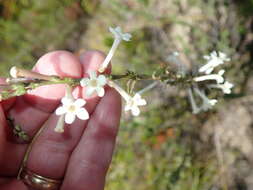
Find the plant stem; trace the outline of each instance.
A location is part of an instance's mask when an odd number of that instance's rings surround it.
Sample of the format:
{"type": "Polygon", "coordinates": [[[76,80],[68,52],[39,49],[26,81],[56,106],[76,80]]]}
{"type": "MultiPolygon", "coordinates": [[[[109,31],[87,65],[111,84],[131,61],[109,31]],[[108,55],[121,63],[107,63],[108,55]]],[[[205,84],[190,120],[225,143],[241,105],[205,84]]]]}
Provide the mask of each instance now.
{"type": "MultiPolygon", "coordinates": [[[[4,90],[0,93],[2,100],[10,98],[15,96],[19,96],[24,95],[28,91],[33,90],[39,87],[48,85],[59,84],[65,84],[71,86],[69,87],[74,87],[80,85],[80,80],[81,82],[82,78],[78,79],[69,78],[69,77],[62,78],[55,76],[50,76],[50,80],[46,80],[37,78],[33,79],[25,78],[16,78],[14,79],[12,78],[8,80],[8,84],[4,86],[4,90]]],[[[124,74],[116,75],[110,74],[112,75],[107,75],[107,78],[112,81],[115,80],[125,79],[134,81],[143,80],[160,81],[171,85],[184,84],[188,85],[193,83],[194,82],[192,78],[190,77],[180,77],[173,73],[165,73],[161,72],[161,73],[156,75],[156,76],[153,74],[149,75],[145,74],[138,74],[132,71],[128,71],[124,74]]]]}

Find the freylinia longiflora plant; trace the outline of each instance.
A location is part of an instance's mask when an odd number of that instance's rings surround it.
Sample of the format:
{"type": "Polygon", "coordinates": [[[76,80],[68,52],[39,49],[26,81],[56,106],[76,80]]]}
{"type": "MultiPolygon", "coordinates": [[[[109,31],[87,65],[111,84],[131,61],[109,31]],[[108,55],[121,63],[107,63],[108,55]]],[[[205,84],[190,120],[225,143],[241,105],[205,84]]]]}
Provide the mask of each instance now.
{"type": "MultiPolygon", "coordinates": [[[[122,32],[120,27],[115,28],[110,28],[110,32],[114,35],[114,42],[107,56],[98,71],[99,72],[90,72],[88,77],[85,78],[75,79],[67,77],[62,78],[57,76],[50,76],[41,74],[16,67],[11,68],[10,72],[11,78],[8,78],[5,85],[1,85],[1,91],[0,98],[3,100],[16,96],[20,96],[41,86],[56,84],[66,84],[66,95],[61,99],[62,105],[56,109],[56,115],[59,115],[59,119],[55,131],[58,132],[63,132],[65,123],[70,124],[74,122],[76,117],[82,120],[86,120],[89,119],[89,114],[85,108],[86,101],[82,99],[75,99],[72,95],[72,88],[80,85],[86,88],[86,97],[95,94],[100,97],[104,97],[105,92],[104,88],[106,84],[116,89],[125,101],[125,111],[131,111],[132,115],[137,116],[141,113],[139,107],[147,104],[146,100],[142,98],[143,93],[154,88],[157,84],[162,83],[170,85],[175,85],[187,89],[189,100],[194,114],[211,109],[217,102],[217,99],[209,99],[205,92],[209,89],[218,89],[222,90],[224,94],[230,94],[233,84],[225,80],[223,76],[225,71],[220,69],[216,74],[214,71],[218,66],[230,60],[224,53],[214,51],[209,55],[203,56],[207,63],[199,68],[197,72],[194,74],[180,70],[173,70],[168,66],[163,66],[159,68],[150,75],[137,73],[129,70],[122,74],[117,75],[113,74],[105,75],[103,73],[108,66],[119,44],[123,41],[131,41],[131,34],[122,32]],[[153,81],[151,84],[135,93],[133,93],[136,82],[146,80],[153,81]],[[128,81],[128,90],[125,90],[116,83],[123,79],[128,81]],[[201,105],[197,105],[195,99],[197,98],[201,101],[201,105]]],[[[174,60],[178,58],[179,54],[175,51],[172,55],[174,60]]]]}

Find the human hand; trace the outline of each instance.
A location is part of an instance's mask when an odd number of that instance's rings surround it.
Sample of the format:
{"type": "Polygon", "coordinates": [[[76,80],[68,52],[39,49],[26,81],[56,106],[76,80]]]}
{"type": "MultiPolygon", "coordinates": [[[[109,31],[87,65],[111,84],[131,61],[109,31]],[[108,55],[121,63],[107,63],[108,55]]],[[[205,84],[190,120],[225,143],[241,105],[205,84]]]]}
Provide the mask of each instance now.
{"type": "MultiPolygon", "coordinates": [[[[13,118],[15,123],[21,126],[22,130],[26,131],[29,136],[33,137],[42,125],[46,125],[40,136],[35,141],[27,161],[27,168],[37,174],[49,178],[63,180],[60,190],[101,190],[104,188],[105,178],[111,160],[119,124],[121,112],[121,100],[119,95],[114,89],[107,87],[104,98],[95,97],[85,98],[85,88],[77,87],[73,90],[74,97],[83,98],[87,101],[86,108],[90,114],[90,119],[85,121],[77,120],[71,125],[65,127],[65,133],[56,133],[54,131],[58,118],[54,113],[54,111],[60,103],[60,99],[65,95],[65,85],[52,85],[40,87],[26,95],[9,100],[1,102],[0,109],[0,190],[29,190],[22,181],[16,179],[20,167],[27,148],[29,144],[21,144],[13,141],[11,130],[6,120],[6,116],[13,118]]],[[[65,51],[56,51],[45,55],[37,61],[34,71],[44,74],[66,77],[80,78],[87,75],[88,71],[98,69],[104,59],[103,54],[96,51],[90,51],[85,53],[80,56],[80,60],[70,53],[65,51]]]]}

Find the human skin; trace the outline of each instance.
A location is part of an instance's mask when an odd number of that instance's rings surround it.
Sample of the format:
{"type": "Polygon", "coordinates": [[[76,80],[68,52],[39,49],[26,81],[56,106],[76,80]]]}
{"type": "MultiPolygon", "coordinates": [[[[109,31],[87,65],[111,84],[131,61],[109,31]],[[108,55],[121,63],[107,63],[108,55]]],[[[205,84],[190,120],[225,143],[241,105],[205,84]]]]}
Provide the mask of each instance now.
{"type": "MultiPolygon", "coordinates": [[[[30,136],[34,136],[40,127],[45,126],[45,128],[36,140],[34,144],[27,163],[27,167],[32,171],[42,176],[57,179],[63,179],[62,183],[61,190],[100,190],[104,189],[105,179],[107,171],[111,161],[120,120],[121,110],[121,99],[118,93],[110,87],[106,87],[106,91],[105,96],[101,98],[94,96],[89,98],[85,97],[85,89],[79,86],[74,89],[73,94],[75,98],[81,98],[85,99],[87,103],[85,107],[90,114],[90,119],[83,121],[78,119],[71,125],[66,125],[64,133],[58,133],[54,132],[58,117],[53,111],[60,105],[60,100],[65,94],[65,85],[52,85],[38,88],[26,95],[9,100],[0,102],[0,190],[29,190],[22,182],[16,179],[17,174],[28,145],[19,143],[12,138],[12,134],[6,120],[6,115],[10,115],[30,136]]],[[[40,73],[50,75],[57,75],[63,77],[81,78],[87,76],[88,71],[97,70],[102,63],[105,57],[101,52],[95,51],[89,51],[82,54],[78,57],[67,51],[56,51],[47,54],[41,57],[36,64],[33,70],[40,73]]],[[[4,79],[0,79],[0,83],[4,83],[4,79]]],[[[104,72],[109,73],[111,69],[108,69],[104,72]]]]}

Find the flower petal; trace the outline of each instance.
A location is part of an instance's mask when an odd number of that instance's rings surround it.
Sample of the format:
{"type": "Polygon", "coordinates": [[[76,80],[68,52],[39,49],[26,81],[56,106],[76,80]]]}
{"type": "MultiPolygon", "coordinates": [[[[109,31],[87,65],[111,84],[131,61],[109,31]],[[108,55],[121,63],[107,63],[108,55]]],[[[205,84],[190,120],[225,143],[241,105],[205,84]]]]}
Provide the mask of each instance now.
{"type": "Polygon", "coordinates": [[[210,57],[217,57],[218,55],[216,51],[212,51],[210,55],[212,56],[210,57]]]}
{"type": "Polygon", "coordinates": [[[231,89],[223,89],[223,93],[226,94],[231,94],[232,90],[231,92],[231,89]]]}
{"type": "Polygon", "coordinates": [[[206,55],[204,55],[203,58],[207,60],[211,59],[210,58],[210,56],[206,55]]]}
{"type": "Polygon", "coordinates": [[[88,85],[90,80],[87,78],[83,78],[80,82],[81,86],[83,87],[88,85]]]}
{"type": "Polygon", "coordinates": [[[114,32],[115,31],[120,34],[122,33],[121,27],[120,26],[116,26],[118,27],[114,28],[114,32]]]}
{"type": "Polygon", "coordinates": [[[81,110],[80,108],[76,114],[78,118],[82,120],[86,120],[89,119],[89,114],[85,108],[81,108],[81,110]]]}
{"type": "Polygon", "coordinates": [[[223,69],[219,71],[218,74],[218,75],[222,75],[221,76],[225,73],[225,70],[223,69]]]}
{"type": "Polygon", "coordinates": [[[140,113],[140,109],[136,106],[135,106],[131,108],[131,111],[134,116],[138,116],[140,113]]]}
{"type": "Polygon", "coordinates": [[[138,93],[136,93],[133,98],[134,100],[139,101],[137,100],[141,99],[141,95],[138,93]]]}
{"type": "Polygon", "coordinates": [[[141,99],[137,102],[139,106],[143,106],[147,104],[146,100],[145,99],[141,99]]]}
{"type": "Polygon", "coordinates": [[[105,91],[103,87],[98,87],[97,86],[96,91],[99,97],[103,97],[105,93],[105,91]]]}
{"type": "Polygon", "coordinates": [[[209,102],[210,105],[214,106],[217,102],[217,100],[215,99],[210,99],[209,102]]]}
{"type": "Polygon", "coordinates": [[[131,106],[127,104],[126,103],[124,110],[127,111],[131,110],[131,106]]]}
{"type": "Polygon", "coordinates": [[[98,83],[100,86],[104,86],[107,82],[106,77],[103,75],[99,75],[97,79],[98,83]]]}
{"type": "Polygon", "coordinates": [[[109,26],[109,30],[115,37],[117,34],[114,28],[110,27],[109,26]]]}
{"type": "Polygon", "coordinates": [[[66,109],[63,108],[65,107],[60,106],[62,107],[58,107],[55,112],[56,115],[62,115],[66,113],[66,109]]]}
{"type": "Polygon", "coordinates": [[[125,41],[130,41],[132,37],[132,35],[128,33],[124,33],[126,34],[122,34],[122,39],[125,41]]]}
{"type": "Polygon", "coordinates": [[[73,103],[73,100],[67,97],[63,97],[61,100],[62,104],[65,105],[69,105],[73,103]]]}
{"type": "Polygon", "coordinates": [[[71,124],[75,121],[76,117],[75,114],[70,113],[66,113],[65,117],[65,121],[67,124],[71,124]]]}
{"type": "Polygon", "coordinates": [[[77,99],[74,103],[75,106],[81,108],[79,107],[83,107],[86,103],[86,101],[82,99],[77,99]]]}

